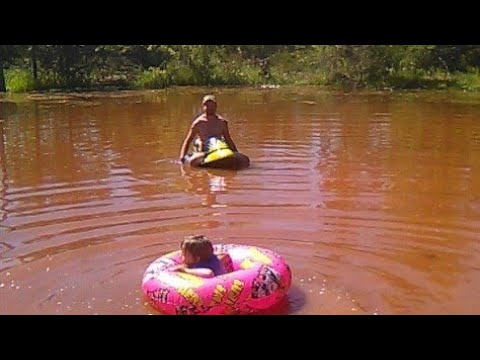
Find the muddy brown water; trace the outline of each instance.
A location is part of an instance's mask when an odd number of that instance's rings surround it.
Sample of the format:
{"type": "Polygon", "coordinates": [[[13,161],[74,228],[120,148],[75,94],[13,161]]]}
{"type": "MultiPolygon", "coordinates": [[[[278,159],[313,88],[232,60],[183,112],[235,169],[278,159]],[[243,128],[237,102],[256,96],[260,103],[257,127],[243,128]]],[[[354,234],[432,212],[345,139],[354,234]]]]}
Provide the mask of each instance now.
{"type": "Polygon", "coordinates": [[[218,242],[258,245],[283,254],[293,271],[293,283],[286,305],[272,313],[289,314],[480,314],[480,95],[451,92],[368,92],[348,93],[311,88],[249,89],[206,89],[186,88],[147,92],[35,94],[0,98],[0,314],[157,314],[141,293],[141,277],[148,264],[164,253],[177,249],[183,236],[202,233],[218,242]],[[200,98],[211,90],[218,96],[219,112],[227,118],[237,147],[251,158],[251,168],[240,171],[184,169],[176,161],[182,140],[193,117],[200,111],[200,98]]]}

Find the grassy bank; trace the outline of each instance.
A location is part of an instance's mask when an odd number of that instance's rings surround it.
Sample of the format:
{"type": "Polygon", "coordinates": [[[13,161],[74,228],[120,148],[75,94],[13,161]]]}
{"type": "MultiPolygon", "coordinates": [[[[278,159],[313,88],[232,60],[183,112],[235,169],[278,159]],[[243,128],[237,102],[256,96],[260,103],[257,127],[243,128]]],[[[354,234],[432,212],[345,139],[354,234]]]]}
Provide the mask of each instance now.
{"type": "Polygon", "coordinates": [[[344,71],[329,71],[314,63],[309,64],[294,59],[290,56],[281,56],[273,58],[267,70],[257,65],[242,61],[219,62],[208,67],[189,66],[178,63],[169,63],[165,68],[151,67],[147,70],[131,69],[127,71],[104,71],[100,73],[93,72],[90,76],[76,83],[67,83],[53,74],[40,72],[35,80],[30,70],[19,68],[11,68],[6,71],[6,86],[8,91],[18,93],[34,91],[63,90],[101,90],[124,89],[160,89],[172,86],[258,86],[263,84],[288,85],[320,85],[351,89],[392,89],[396,90],[405,89],[457,89],[474,92],[480,91],[480,69],[472,69],[467,72],[450,72],[443,70],[436,70],[428,71],[424,70],[406,69],[385,72],[378,76],[371,76],[371,73],[363,73],[350,70],[344,71]]]}

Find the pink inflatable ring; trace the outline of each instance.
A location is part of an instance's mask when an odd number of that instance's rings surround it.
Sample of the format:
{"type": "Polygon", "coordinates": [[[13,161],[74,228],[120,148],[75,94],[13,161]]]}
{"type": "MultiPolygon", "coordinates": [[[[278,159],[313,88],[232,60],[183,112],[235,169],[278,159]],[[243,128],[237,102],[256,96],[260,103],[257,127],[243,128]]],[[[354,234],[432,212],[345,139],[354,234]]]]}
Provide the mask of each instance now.
{"type": "Polygon", "coordinates": [[[144,274],[142,282],[142,289],[155,308],[166,314],[219,314],[252,313],[272,307],[284,298],[291,284],[291,270],[282,257],[270,250],[258,247],[229,244],[214,245],[214,251],[223,263],[229,273],[211,278],[202,278],[181,272],[169,271],[169,269],[181,263],[181,251],[176,251],[162,256],[149,265],[144,274]]]}

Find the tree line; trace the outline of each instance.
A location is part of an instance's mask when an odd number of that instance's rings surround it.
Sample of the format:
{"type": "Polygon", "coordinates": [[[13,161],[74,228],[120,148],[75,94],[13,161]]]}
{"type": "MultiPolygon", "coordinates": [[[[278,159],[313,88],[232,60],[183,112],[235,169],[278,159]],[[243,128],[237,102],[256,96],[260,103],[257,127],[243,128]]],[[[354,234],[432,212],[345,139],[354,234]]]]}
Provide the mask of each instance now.
{"type": "Polygon", "coordinates": [[[228,86],[270,84],[327,85],[360,88],[391,88],[458,87],[469,90],[480,90],[480,46],[476,45],[0,45],[0,91],[22,91],[59,89],[160,88],[176,85],[224,85],[228,86]]]}

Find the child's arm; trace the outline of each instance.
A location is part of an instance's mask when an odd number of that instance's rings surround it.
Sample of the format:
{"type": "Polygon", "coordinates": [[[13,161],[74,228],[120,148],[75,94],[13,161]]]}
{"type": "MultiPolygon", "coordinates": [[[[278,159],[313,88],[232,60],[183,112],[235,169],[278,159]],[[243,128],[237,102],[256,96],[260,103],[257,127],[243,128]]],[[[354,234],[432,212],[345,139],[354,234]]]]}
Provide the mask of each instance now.
{"type": "Polygon", "coordinates": [[[200,277],[206,278],[210,278],[214,276],[214,274],[212,270],[207,268],[198,268],[194,269],[184,268],[182,271],[186,273],[200,277]]]}
{"type": "Polygon", "coordinates": [[[176,271],[183,272],[200,277],[209,278],[213,277],[214,275],[213,271],[211,269],[205,268],[201,268],[191,269],[187,267],[184,265],[179,265],[170,269],[172,271],[176,271]]]}

